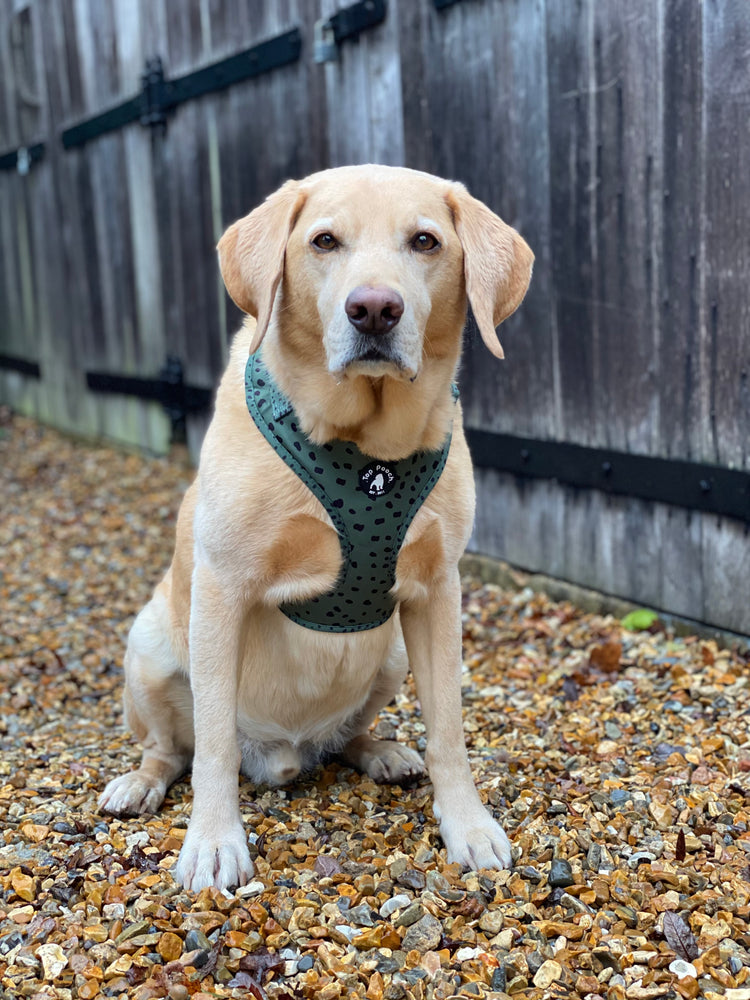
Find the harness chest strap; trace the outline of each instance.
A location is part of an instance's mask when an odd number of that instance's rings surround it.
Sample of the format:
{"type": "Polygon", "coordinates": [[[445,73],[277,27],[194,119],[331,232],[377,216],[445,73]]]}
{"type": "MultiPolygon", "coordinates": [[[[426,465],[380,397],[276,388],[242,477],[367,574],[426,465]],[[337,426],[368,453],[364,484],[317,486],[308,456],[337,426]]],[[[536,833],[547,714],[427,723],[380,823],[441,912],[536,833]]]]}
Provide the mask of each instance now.
{"type": "Polygon", "coordinates": [[[313,444],[303,433],[290,401],[280,392],[258,352],[248,359],[245,378],[246,400],[250,414],[266,440],[323,505],[337,531],[342,553],[342,569],[330,592],[307,601],[280,605],[282,612],[296,623],[314,630],[332,632],[356,632],[375,628],[389,619],[397,606],[390,592],[394,585],[397,558],[410,523],[439,479],[446,462],[451,438],[449,433],[440,451],[419,451],[397,462],[383,461],[362,453],[353,442],[335,440],[322,445],[313,444]]]}

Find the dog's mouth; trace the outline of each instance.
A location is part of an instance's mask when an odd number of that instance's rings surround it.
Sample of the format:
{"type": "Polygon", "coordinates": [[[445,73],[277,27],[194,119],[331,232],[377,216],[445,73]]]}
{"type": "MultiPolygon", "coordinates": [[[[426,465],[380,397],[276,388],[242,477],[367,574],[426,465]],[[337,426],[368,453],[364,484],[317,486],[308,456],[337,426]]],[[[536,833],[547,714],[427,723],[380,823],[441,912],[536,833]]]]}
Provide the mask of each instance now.
{"type": "Polygon", "coordinates": [[[355,344],[335,373],[347,376],[364,375],[371,378],[376,378],[387,376],[403,379],[413,379],[417,374],[399,351],[395,350],[392,345],[384,342],[373,343],[355,344]]]}
{"type": "Polygon", "coordinates": [[[354,361],[367,362],[379,362],[398,363],[396,358],[393,357],[389,351],[385,351],[377,346],[373,346],[366,349],[353,359],[354,361]]]}

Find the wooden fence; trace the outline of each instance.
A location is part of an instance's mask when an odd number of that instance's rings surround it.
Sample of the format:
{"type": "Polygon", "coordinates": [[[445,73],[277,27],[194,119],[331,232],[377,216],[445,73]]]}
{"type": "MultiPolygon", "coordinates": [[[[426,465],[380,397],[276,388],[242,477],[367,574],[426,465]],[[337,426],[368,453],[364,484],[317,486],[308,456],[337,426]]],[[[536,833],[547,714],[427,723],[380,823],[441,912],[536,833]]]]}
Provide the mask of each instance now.
{"type": "Polygon", "coordinates": [[[538,257],[531,292],[502,335],[507,361],[492,363],[475,336],[468,337],[460,381],[478,467],[479,511],[473,547],[517,564],[739,632],[750,632],[750,151],[750,7],[745,0],[371,0],[353,6],[340,0],[6,0],[0,7],[0,400],[66,429],[166,450],[171,418],[146,395],[168,392],[173,416],[187,405],[188,440],[197,448],[207,417],[203,406],[223,367],[228,336],[239,316],[221,287],[213,248],[227,222],[244,213],[285,179],[331,165],[370,161],[403,164],[461,180],[525,235],[538,257]],[[96,118],[141,94],[146,61],[158,56],[147,96],[129,104],[131,120],[96,134],[96,118]],[[314,61],[315,23],[332,19],[334,60],[314,61]],[[238,64],[245,78],[228,86],[230,63],[196,78],[194,73],[250,49],[238,64]],[[160,377],[168,355],[182,364],[160,377]]]}

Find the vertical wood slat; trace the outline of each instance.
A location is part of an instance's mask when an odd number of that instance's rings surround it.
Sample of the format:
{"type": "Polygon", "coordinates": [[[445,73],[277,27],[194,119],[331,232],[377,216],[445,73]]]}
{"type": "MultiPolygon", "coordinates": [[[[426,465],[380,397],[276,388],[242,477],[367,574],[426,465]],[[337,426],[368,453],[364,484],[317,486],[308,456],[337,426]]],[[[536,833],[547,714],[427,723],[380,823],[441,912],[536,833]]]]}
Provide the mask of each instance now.
{"type": "Polygon", "coordinates": [[[714,461],[750,469],[750,264],[750,172],[746,166],[750,159],[750,21],[747,4],[740,0],[708,0],[703,6],[704,121],[705,189],[705,297],[703,305],[703,346],[702,371],[710,391],[701,420],[704,431],[703,450],[714,461]]]}
{"type": "Polygon", "coordinates": [[[596,440],[594,345],[597,335],[595,304],[597,297],[595,267],[594,214],[591,193],[596,187],[596,167],[591,107],[592,47],[591,40],[592,0],[547,0],[546,7],[549,99],[550,213],[551,277],[556,305],[554,321],[557,332],[557,378],[561,394],[560,421],[555,437],[592,445],[596,440]]]}

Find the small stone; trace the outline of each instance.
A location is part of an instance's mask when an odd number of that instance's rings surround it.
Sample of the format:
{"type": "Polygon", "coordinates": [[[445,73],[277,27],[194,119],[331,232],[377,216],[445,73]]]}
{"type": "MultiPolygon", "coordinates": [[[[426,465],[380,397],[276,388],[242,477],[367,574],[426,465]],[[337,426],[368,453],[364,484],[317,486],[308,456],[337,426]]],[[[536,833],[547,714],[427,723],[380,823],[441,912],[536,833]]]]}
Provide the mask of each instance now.
{"type": "Polygon", "coordinates": [[[698,947],[703,951],[712,947],[727,938],[732,938],[732,927],[725,921],[720,919],[715,921],[705,923],[701,928],[698,940],[698,947]]]}
{"type": "Polygon", "coordinates": [[[78,988],[78,996],[79,1000],[92,1000],[96,997],[101,995],[99,982],[95,980],[85,980],[78,988]]]}
{"type": "Polygon", "coordinates": [[[50,827],[45,825],[30,823],[25,823],[20,826],[20,831],[25,838],[37,844],[45,840],[49,835],[50,831],[50,827]]]}
{"type": "Polygon", "coordinates": [[[669,971],[678,976],[678,978],[690,977],[696,979],[698,975],[696,968],[692,963],[679,959],[675,959],[669,966],[669,971]]]}
{"type": "Polygon", "coordinates": [[[353,925],[370,927],[374,926],[373,914],[371,909],[365,902],[347,911],[347,917],[353,925]]]}
{"type": "Polygon", "coordinates": [[[313,968],[314,962],[312,956],[308,955],[304,955],[300,959],[298,963],[298,972],[304,972],[308,971],[313,968]]]}
{"type": "Polygon", "coordinates": [[[34,915],[34,907],[30,905],[12,908],[7,913],[8,918],[18,925],[23,925],[30,922],[34,915]]]}
{"type": "Polygon", "coordinates": [[[561,981],[562,975],[562,966],[556,961],[548,958],[539,968],[533,978],[533,982],[536,987],[542,989],[546,989],[554,983],[561,981]]]}
{"type": "Polygon", "coordinates": [[[537,884],[541,882],[543,878],[542,873],[532,866],[528,865],[521,867],[520,872],[521,876],[527,881],[537,884]]]}
{"type": "Polygon", "coordinates": [[[436,948],[440,943],[443,933],[442,924],[429,914],[425,914],[422,918],[409,927],[403,940],[403,947],[405,951],[416,950],[422,953],[436,948]]]}
{"type": "Polygon", "coordinates": [[[235,895],[240,898],[246,898],[257,895],[264,891],[266,887],[262,881],[255,880],[237,889],[235,895]]]}
{"type": "Polygon", "coordinates": [[[68,959],[58,944],[47,943],[40,946],[37,952],[37,956],[40,960],[42,964],[44,979],[52,981],[58,977],[68,963],[68,959]]]}
{"type": "Polygon", "coordinates": [[[575,881],[570,863],[566,860],[561,858],[553,858],[551,862],[548,882],[550,886],[564,888],[573,885],[575,881]]]}
{"type": "Polygon", "coordinates": [[[510,950],[513,946],[515,937],[513,929],[509,927],[501,931],[495,937],[492,942],[493,946],[499,948],[506,950],[510,950]]]}
{"type": "Polygon", "coordinates": [[[95,924],[83,928],[83,940],[97,943],[101,943],[107,940],[108,936],[108,930],[106,925],[102,924],[95,924]]]}
{"type": "Polygon", "coordinates": [[[416,890],[420,890],[424,888],[426,883],[425,875],[421,871],[414,869],[405,869],[396,879],[399,885],[416,890]]]}
{"type": "Polygon", "coordinates": [[[661,830],[665,830],[671,826],[675,817],[675,810],[670,804],[652,801],[648,808],[651,815],[661,830]]]}
{"type": "Polygon", "coordinates": [[[441,962],[440,955],[434,951],[428,951],[421,957],[421,966],[426,971],[428,978],[433,979],[441,967],[441,962]]]}
{"type": "Polygon", "coordinates": [[[615,788],[610,791],[610,801],[612,805],[621,806],[633,799],[633,794],[629,790],[621,788],[615,788]]]}
{"type": "Polygon", "coordinates": [[[205,934],[199,930],[196,929],[188,931],[184,944],[185,951],[192,951],[196,950],[207,951],[211,951],[211,945],[205,934]]]}
{"type": "Polygon", "coordinates": [[[151,925],[150,920],[137,921],[127,926],[115,939],[115,944],[119,945],[130,939],[137,937],[146,933],[151,925]]]}
{"type": "Polygon", "coordinates": [[[438,871],[431,870],[426,873],[426,888],[433,892],[440,894],[451,889],[451,885],[438,871]]]}
{"type": "Polygon", "coordinates": [[[493,936],[502,930],[504,922],[504,914],[498,909],[496,910],[488,910],[483,913],[479,920],[479,925],[480,929],[493,936]]]}
{"type": "Polygon", "coordinates": [[[173,961],[177,960],[182,953],[183,945],[182,939],[172,932],[166,932],[160,939],[157,945],[157,953],[167,962],[173,961]]]}
{"type": "Polygon", "coordinates": [[[14,870],[11,874],[11,886],[16,895],[25,902],[33,902],[36,894],[36,882],[34,878],[18,870],[14,870]]]}
{"type": "Polygon", "coordinates": [[[613,740],[619,740],[622,735],[621,731],[617,725],[610,721],[604,723],[604,732],[608,739],[613,740]]]}
{"type": "Polygon", "coordinates": [[[642,864],[650,864],[657,859],[653,853],[646,851],[639,851],[628,857],[628,866],[631,870],[635,870],[642,864]]]}
{"type": "Polygon", "coordinates": [[[424,915],[424,909],[420,903],[414,902],[403,911],[394,922],[395,927],[409,926],[417,922],[424,915]]]}
{"type": "Polygon", "coordinates": [[[464,947],[457,950],[454,955],[454,961],[461,963],[473,960],[479,957],[482,953],[482,949],[475,947],[464,947]]]}
{"type": "Polygon", "coordinates": [[[388,899],[381,905],[379,912],[381,917],[387,918],[393,913],[410,905],[412,901],[410,897],[405,894],[399,894],[388,899]]]}

